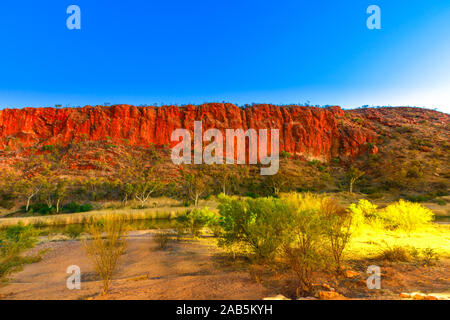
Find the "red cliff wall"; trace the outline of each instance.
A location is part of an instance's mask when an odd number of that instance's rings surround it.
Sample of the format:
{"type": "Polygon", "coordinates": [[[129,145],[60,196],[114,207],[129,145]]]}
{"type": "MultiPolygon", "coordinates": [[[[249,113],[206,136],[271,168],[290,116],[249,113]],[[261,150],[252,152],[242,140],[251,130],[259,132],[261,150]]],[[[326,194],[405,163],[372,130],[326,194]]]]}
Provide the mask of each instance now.
{"type": "Polygon", "coordinates": [[[339,107],[321,108],[296,106],[284,107],[269,105],[259,105],[243,109],[231,104],[212,103],[198,106],[137,107],[126,105],[107,107],[92,107],[56,109],[52,108],[32,108],[0,110],[0,150],[22,147],[63,144],[83,139],[96,140],[104,140],[108,137],[116,143],[121,143],[126,138],[131,145],[174,145],[170,141],[172,131],[178,128],[192,129],[194,120],[202,120],[204,129],[215,128],[222,130],[234,128],[275,129],[280,129],[280,149],[310,159],[328,160],[334,157],[353,157],[366,150],[366,142],[375,142],[377,134],[373,131],[353,124],[347,120],[344,113],[339,107]]]}

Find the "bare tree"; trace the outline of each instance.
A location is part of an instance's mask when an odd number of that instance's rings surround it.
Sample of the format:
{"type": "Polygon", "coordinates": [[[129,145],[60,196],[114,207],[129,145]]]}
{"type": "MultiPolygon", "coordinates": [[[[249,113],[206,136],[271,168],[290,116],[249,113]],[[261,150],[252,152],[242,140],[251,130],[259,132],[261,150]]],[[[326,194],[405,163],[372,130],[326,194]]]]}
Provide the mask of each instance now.
{"type": "Polygon", "coordinates": [[[349,192],[352,193],[353,193],[353,189],[354,185],[365,173],[366,172],[360,171],[358,168],[351,166],[347,173],[347,178],[349,185],[349,192]]]}

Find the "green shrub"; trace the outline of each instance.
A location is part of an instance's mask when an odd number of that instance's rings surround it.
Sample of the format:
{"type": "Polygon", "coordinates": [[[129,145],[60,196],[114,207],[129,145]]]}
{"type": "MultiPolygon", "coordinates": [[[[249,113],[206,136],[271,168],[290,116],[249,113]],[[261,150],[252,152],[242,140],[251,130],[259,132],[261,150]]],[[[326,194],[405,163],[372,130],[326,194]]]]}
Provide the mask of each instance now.
{"type": "Polygon", "coordinates": [[[62,211],[64,213],[70,213],[87,212],[92,210],[93,209],[92,205],[88,203],[86,204],[77,204],[76,202],[72,202],[63,206],[62,211]]]}
{"type": "Polygon", "coordinates": [[[203,228],[207,226],[212,221],[214,221],[216,214],[207,207],[200,209],[195,209],[183,215],[177,217],[177,222],[181,227],[189,230],[192,236],[196,237],[200,235],[203,228]]]}
{"type": "Polygon", "coordinates": [[[166,231],[164,231],[158,230],[158,231],[154,236],[154,240],[157,244],[158,245],[158,249],[162,250],[166,249],[169,243],[170,239],[170,233],[166,231]]]}
{"type": "Polygon", "coordinates": [[[290,158],[291,156],[291,154],[290,153],[283,150],[281,150],[279,154],[280,158],[286,159],[284,158],[290,158]]]}
{"type": "Polygon", "coordinates": [[[0,201],[0,207],[7,209],[8,209],[8,210],[13,208],[15,204],[14,201],[11,200],[7,200],[3,199],[1,200],[0,201]]]}
{"type": "Polygon", "coordinates": [[[322,202],[321,214],[325,216],[325,223],[324,234],[329,243],[330,252],[334,263],[335,270],[338,274],[342,272],[342,263],[344,252],[350,241],[352,233],[352,224],[353,218],[351,212],[340,206],[336,200],[328,199],[324,199],[322,202]]]}
{"type": "Polygon", "coordinates": [[[432,197],[428,195],[409,195],[411,196],[407,196],[406,199],[411,202],[418,202],[416,203],[426,202],[432,200],[433,197],[432,197]]]}
{"type": "Polygon", "coordinates": [[[353,225],[357,228],[361,227],[364,224],[374,224],[379,217],[377,205],[374,204],[369,201],[364,199],[360,199],[357,204],[351,204],[348,209],[352,216],[353,221],[353,225]]]}
{"type": "Polygon", "coordinates": [[[81,224],[71,224],[66,227],[64,231],[64,234],[68,235],[71,239],[76,239],[80,236],[84,229],[84,226],[81,224]]]}
{"type": "Polygon", "coordinates": [[[430,248],[426,248],[421,251],[422,257],[423,262],[427,265],[431,266],[436,264],[438,263],[440,259],[439,255],[434,249],[429,247],[430,248]]]}
{"type": "Polygon", "coordinates": [[[408,246],[402,246],[398,245],[390,246],[385,243],[385,247],[381,249],[381,253],[377,257],[377,259],[386,260],[392,262],[411,262],[415,261],[418,257],[418,249],[408,246]]]}
{"type": "Polygon", "coordinates": [[[40,259],[40,255],[29,257],[22,257],[20,254],[24,251],[34,246],[37,241],[38,232],[31,226],[24,226],[21,222],[18,225],[9,227],[4,230],[0,231],[0,280],[2,280],[8,275],[13,272],[21,270],[22,266],[25,264],[35,262],[40,259]]]}
{"type": "Polygon", "coordinates": [[[379,211],[378,213],[381,218],[386,228],[391,229],[399,229],[407,231],[411,231],[427,225],[433,221],[434,216],[433,212],[420,204],[401,200],[395,203],[394,203],[379,211]]]}
{"type": "Polygon", "coordinates": [[[220,237],[223,231],[221,225],[221,219],[219,215],[215,214],[216,215],[211,216],[207,224],[207,226],[213,234],[216,237],[220,237]]]}
{"type": "MultiPolygon", "coordinates": [[[[30,205],[28,213],[38,213],[42,215],[46,215],[55,213],[57,209],[51,206],[49,207],[47,204],[43,203],[38,203],[30,205]]],[[[24,213],[26,211],[26,207],[22,205],[21,209],[24,213]]]]}
{"type": "Polygon", "coordinates": [[[226,248],[234,248],[242,244],[248,247],[254,256],[258,259],[269,261],[274,258],[281,243],[281,236],[284,225],[282,221],[283,217],[281,213],[287,210],[286,204],[281,200],[276,198],[240,199],[221,195],[219,199],[220,200],[219,211],[221,217],[220,221],[223,231],[219,240],[219,245],[226,248]]]}
{"type": "Polygon", "coordinates": [[[282,213],[288,210],[284,201],[276,198],[262,198],[258,199],[250,199],[247,201],[248,205],[248,219],[247,223],[243,225],[244,237],[245,242],[250,246],[250,248],[257,258],[262,260],[271,261],[275,256],[279,247],[280,247],[282,238],[279,236],[282,234],[284,225],[283,217],[282,213]]]}
{"type": "Polygon", "coordinates": [[[326,226],[326,215],[321,214],[320,207],[321,199],[312,195],[304,195],[292,193],[282,198],[289,207],[289,209],[283,212],[286,223],[283,229],[282,258],[285,263],[296,275],[298,280],[297,291],[297,296],[309,294],[313,291],[313,272],[319,270],[325,266],[329,257],[327,250],[325,250],[327,243],[324,233],[326,226]]]}
{"type": "Polygon", "coordinates": [[[245,237],[245,227],[249,222],[250,218],[248,214],[248,205],[247,200],[230,197],[222,194],[218,196],[219,203],[220,224],[223,230],[223,232],[219,240],[219,246],[227,248],[232,248],[234,244],[237,244],[244,241],[245,237]]]}
{"type": "Polygon", "coordinates": [[[44,151],[54,151],[56,148],[56,146],[52,145],[45,145],[41,147],[41,150],[44,151]]]}
{"type": "Polygon", "coordinates": [[[18,243],[21,249],[28,249],[34,246],[37,241],[38,231],[31,225],[25,226],[21,221],[16,225],[7,227],[3,232],[3,237],[0,241],[0,244],[4,244],[4,242],[9,242],[18,243]]]}

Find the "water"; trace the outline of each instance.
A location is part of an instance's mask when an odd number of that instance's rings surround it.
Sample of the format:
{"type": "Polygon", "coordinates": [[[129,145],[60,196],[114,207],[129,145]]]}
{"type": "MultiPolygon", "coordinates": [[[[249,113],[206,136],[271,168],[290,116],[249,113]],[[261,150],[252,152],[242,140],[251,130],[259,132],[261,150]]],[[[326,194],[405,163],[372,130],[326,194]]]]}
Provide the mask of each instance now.
{"type": "Polygon", "coordinates": [[[436,216],[435,219],[435,223],[442,224],[450,224],[450,216],[436,216]]]}
{"type": "MultiPolygon", "coordinates": [[[[144,219],[142,220],[136,220],[128,221],[127,224],[129,226],[129,230],[137,231],[138,230],[143,230],[166,229],[170,229],[175,228],[176,224],[176,220],[162,219],[144,219]]],[[[63,225],[59,226],[45,226],[37,227],[40,231],[41,235],[64,233],[67,229],[69,225],[63,225]]],[[[440,224],[450,224],[450,216],[436,216],[435,219],[435,223],[440,224]]],[[[84,229],[85,229],[85,225],[78,225],[84,229]]]]}
{"type": "MultiPolygon", "coordinates": [[[[128,226],[130,231],[144,230],[165,229],[169,229],[174,228],[176,224],[176,220],[162,219],[144,219],[142,220],[131,220],[126,222],[127,226],[128,226]]],[[[60,225],[56,226],[43,226],[37,227],[41,235],[64,233],[70,225],[60,225]]],[[[80,226],[84,231],[86,226],[87,225],[80,224],[71,226],[80,226]]]]}

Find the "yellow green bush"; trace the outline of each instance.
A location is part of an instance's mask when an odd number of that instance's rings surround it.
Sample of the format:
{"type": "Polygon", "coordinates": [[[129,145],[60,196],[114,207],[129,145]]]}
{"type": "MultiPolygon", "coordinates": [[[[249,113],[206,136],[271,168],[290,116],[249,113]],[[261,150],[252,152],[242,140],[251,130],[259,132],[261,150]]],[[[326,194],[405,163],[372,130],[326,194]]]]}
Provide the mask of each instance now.
{"type": "Polygon", "coordinates": [[[369,201],[361,198],[357,204],[353,203],[348,207],[348,209],[352,216],[354,228],[357,230],[365,224],[371,224],[373,225],[377,223],[377,219],[379,218],[378,213],[378,206],[369,201]]]}
{"type": "Polygon", "coordinates": [[[391,230],[398,229],[406,231],[412,231],[430,224],[434,220],[434,215],[432,211],[420,204],[402,200],[397,201],[399,202],[394,203],[379,211],[378,214],[383,221],[386,228],[391,230]]]}
{"type": "Polygon", "coordinates": [[[364,225],[368,225],[372,227],[393,230],[397,229],[407,231],[412,231],[427,225],[433,221],[433,212],[420,204],[402,200],[389,205],[383,209],[379,209],[376,205],[365,199],[361,199],[357,204],[351,204],[348,209],[352,214],[355,230],[361,229],[364,225]]]}

